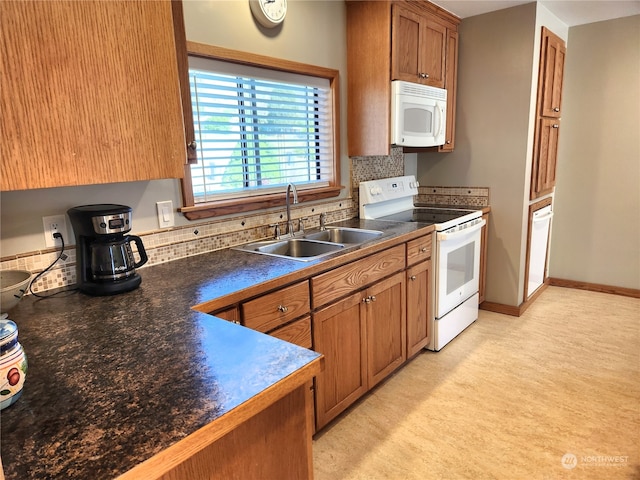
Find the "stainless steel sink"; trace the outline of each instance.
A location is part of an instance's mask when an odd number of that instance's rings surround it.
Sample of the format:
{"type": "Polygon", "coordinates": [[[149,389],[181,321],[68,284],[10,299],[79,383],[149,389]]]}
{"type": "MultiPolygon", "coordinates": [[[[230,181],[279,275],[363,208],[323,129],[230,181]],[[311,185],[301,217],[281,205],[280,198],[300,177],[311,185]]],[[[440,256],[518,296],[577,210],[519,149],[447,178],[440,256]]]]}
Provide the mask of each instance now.
{"type": "Polygon", "coordinates": [[[322,231],[314,232],[306,234],[304,238],[344,244],[361,244],[379,237],[383,235],[383,231],[343,227],[327,227],[327,229],[322,231]]]}
{"type": "Polygon", "coordinates": [[[232,248],[236,250],[244,251],[304,261],[310,261],[343,249],[345,246],[340,243],[321,241],[304,238],[291,238],[289,239],[263,241],[255,242],[232,248]]]}

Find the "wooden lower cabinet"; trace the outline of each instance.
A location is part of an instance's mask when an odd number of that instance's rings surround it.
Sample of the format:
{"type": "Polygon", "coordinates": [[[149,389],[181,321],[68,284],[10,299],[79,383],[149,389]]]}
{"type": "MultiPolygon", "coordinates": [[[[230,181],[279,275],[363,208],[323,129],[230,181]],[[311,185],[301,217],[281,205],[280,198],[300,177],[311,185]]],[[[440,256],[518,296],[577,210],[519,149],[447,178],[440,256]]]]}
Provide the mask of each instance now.
{"type": "Polygon", "coordinates": [[[366,355],[365,317],[361,314],[363,294],[359,292],[313,314],[313,328],[314,350],[325,355],[325,370],[315,378],[316,429],[320,429],[344,410],[364,393],[367,388],[365,371],[366,355]]]}
{"type": "Polygon", "coordinates": [[[429,328],[429,321],[432,310],[430,301],[431,297],[430,293],[432,280],[431,279],[431,260],[410,267],[406,272],[407,280],[407,301],[406,306],[407,344],[407,358],[411,357],[416,354],[428,344],[432,333],[429,328]]]}
{"type": "Polygon", "coordinates": [[[316,379],[316,428],[320,429],[354,402],[369,389],[402,364],[406,358],[406,335],[404,303],[406,299],[404,273],[400,272],[313,314],[313,327],[314,349],[325,356],[325,369],[316,379]]]}
{"type": "Polygon", "coordinates": [[[404,363],[407,357],[406,344],[406,312],[404,307],[406,300],[406,286],[403,273],[401,272],[368,288],[365,293],[363,312],[366,318],[367,350],[367,387],[371,388],[404,363]]]}

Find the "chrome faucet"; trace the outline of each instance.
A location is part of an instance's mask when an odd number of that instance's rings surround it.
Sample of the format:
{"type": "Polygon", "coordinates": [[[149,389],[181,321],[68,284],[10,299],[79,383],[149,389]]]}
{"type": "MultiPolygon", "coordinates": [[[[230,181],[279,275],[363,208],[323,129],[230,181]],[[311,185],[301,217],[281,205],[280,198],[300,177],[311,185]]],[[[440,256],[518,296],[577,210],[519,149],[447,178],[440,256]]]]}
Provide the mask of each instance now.
{"type": "Polygon", "coordinates": [[[292,182],[287,185],[286,196],[286,205],[287,227],[287,231],[286,233],[292,236],[294,235],[294,230],[293,221],[291,220],[290,209],[290,192],[293,191],[293,203],[296,204],[298,203],[298,197],[296,187],[292,182]]]}

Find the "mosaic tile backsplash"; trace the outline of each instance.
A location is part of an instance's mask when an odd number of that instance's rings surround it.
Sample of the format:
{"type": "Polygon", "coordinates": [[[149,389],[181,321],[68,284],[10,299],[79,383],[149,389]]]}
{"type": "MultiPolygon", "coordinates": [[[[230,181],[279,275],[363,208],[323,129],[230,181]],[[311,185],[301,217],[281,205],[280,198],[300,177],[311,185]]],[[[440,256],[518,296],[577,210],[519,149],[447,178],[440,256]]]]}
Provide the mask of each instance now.
{"type": "MultiPolygon", "coordinates": [[[[142,268],[186,257],[223,249],[272,236],[274,233],[270,224],[283,223],[283,210],[278,210],[238,216],[231,218],[137,234],[142,239],[149,260],[142,268]]],[[[305,228],[310,229],[319,226],[319,215],[323,212],[327,214],[327,223],[358,217],[358,182],[404,175],[404,159],[402,148],[392,148],[390,156],[352,157],[350,177],[351,198],[336,200],[310,205],[299,204],[291,208],[293,219],[305,218],[305,228]]],[[[489,201],[489,188],[448,187],[420,187],[416,202],[441,205],[462,205],[487,206],[489,201]]],[[[76,284],[76,258],[75,245],[68,245],[60,259],[47,273],[34,282],[33,289],[35,293],[76,284]]],[[[26,269],[37,275],[54,262],[61,253],[56,248],[33,252],[27,252],[8,257],[0,258],[0,270],[26,269]]]]}

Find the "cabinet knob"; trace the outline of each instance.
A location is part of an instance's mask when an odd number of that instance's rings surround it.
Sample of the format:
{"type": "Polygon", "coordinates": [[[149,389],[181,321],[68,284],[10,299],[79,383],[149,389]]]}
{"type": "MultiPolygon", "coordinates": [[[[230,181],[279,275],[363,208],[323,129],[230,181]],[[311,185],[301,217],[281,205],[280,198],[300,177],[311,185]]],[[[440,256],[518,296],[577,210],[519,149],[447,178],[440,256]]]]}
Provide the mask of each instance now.
{"type": "Polygon", "coordinates": [[[197,146],[197,142],[194,140],[187,144],[188,148],[192,150],[196,150],[197,146]]]}
{"type": "Polygon", "coordinates": [[[408,278],[413,281],[417,280],[416,279],[416,276],[414,275],[413,275],[408,278]]]}
{"type": "Polygon", "coordinates": [[[371,296],[368,298],[370,298],[372,302],[375,302],[376,301],[376,297],[375,296],[371,296]]]}
{"type": "Polygon", "coordinates": [[[419,78],[425,79],[429,78],[429,74],[425,73],[419,73],[419,78]]]}
{"type": "Polygon", "coordinates": [[[559,124],[553,124],[552,127],[553,128],[555,129],[559,128],[559,124]]]}
{"type": "Polygon", "coordinates": [[[363,299],[363,303],[369,304],[368,303],[374,302],[376,301],[376,297],[371,295],[369,296],[368,296],[363,299]]]}
{"type": "Polygon", "coordinates": [[[371,302],[371,301],[370,297],[364,297],[362,301],[367,304],[371,302]]]}
{"type": "Polygon", "coordinates": [[[428,248],[426,247],[422,247],[421,250],[422,253],[426,253],[428,250],[428,248]]]}
{"type": "Polygon", "coordinates": [[[555,112],[559,112],[560,110],[560,108],[558,107],[554,107],[553,110],[555,112]]]}
{"type": "Polygon", "coordinates": [[[451,144],[451,140],[447,140],[446,143],[447,144],[451,144]]]}
{"type": "Polygon", "coordinates": [[[289,309],[285,306],[281,305],[280,304],[277,308],[279,312],[286,313],[288,310],[289,309]]]}

